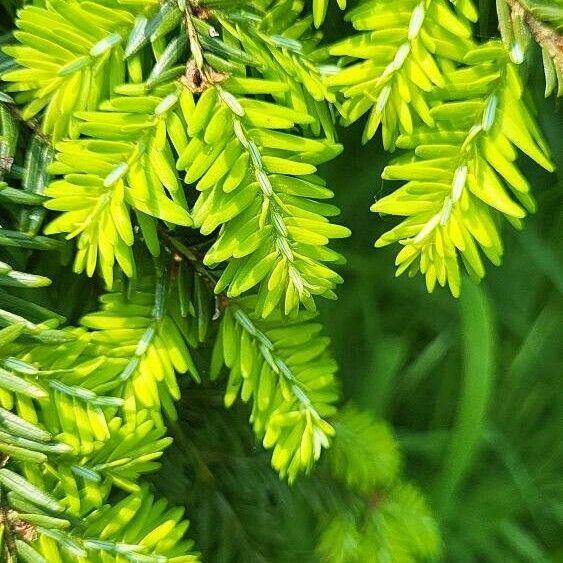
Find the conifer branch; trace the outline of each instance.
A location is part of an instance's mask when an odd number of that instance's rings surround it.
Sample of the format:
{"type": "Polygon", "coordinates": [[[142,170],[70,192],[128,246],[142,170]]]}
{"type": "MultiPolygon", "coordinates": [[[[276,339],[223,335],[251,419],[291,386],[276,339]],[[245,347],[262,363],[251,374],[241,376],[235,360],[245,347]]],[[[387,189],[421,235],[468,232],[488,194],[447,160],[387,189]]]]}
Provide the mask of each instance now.
{"type": "Polygon", "coordinates": [[[19,13],[13,39],[0,63],[3,83],[0,107],[0,213],[7,218],[0,231],[0,529],[0,553],[35,562],[72,560],[188,563],[197,560],[182,511],[155,499],[144,477],[158,469],[174,435],[180,447],[169,450],[155,486],[199,503],[192,516],[218,536],[212,540],[198,533],[209,560],[271,559],[270,538],[257,542],[249,525],[254,492],[267,496],[265,515],[287,505],[284,487],[306,472],[312,479],[300,482],[312,514],[323,524],[316,551],[323,562],[370,561],[374,553],[391,561],[432,559],[441,552],[437,527],[419,491],[401,479],[397,444],[385,425],[353,407],[337,408],[340,397],[336,364],[316,313],[319,297],[334,299],[343,257],[330,247],[332,239],[348,237],[349,230],[331,221],[339,212],[317,167],[339,155],[333,113],[339,111],[345,125],[365,117],[364,142],[381,130],[385,149],[402,151],[384,170],[383,177],[402,185],[375,203],[372,210],[402,218],[375,245],[399,243],[398,272],[422,273],[431,292],[437,283],[460,295],[462,265],[475,280],[485,275],[481,254],[497,265],[502,258],[501,218],[518,228],[536,205],[516,161],[520,151],[547,170],[554,168],[528,102],[518,70],[526,45],[526,25],[543,48],[548,92],[561,72],[561,45],[556,32],[521,0],[498,0],[512,21],[500,20],[504,40],[477,45],[471,25],[479,16],[471,0],[364,0],[347,14],[357,34],[325,47],[318,32],[331,0],[313,0],[311,15],[293,0],[92,2],[54,0],[24,7],[19,13]],[[45,288],[51,283],[33,263],[42,250],[66,251],[74,260],[74,270],[105,282],[98,306],[79,308],[77,328],[41,304],[45,298],[22,299],[18,289],[45,288]],[[226,408],[240,398],[249,409],[214,410],[189,394],[195,382],[221,392],[226,408]],[[256,437],[271,454],[256,455],[256,437]],[[231,535],[222,545],[221,522],[231,535]],[[215,382],[225,370],[226,384],[215,382]]]}
{"type": "MultiPolygon", "coordinates": [[[[401,188],[372,205],[372,211],[404,216],[404,221],[379,238],[376,247],[398,241],[403,247],[396,260],[397,273],[425,274],[428,291],[432,291],[437,283],[449,286],[454,295],[459,295],[461,283],[458,255],[473,279],[480,279],[485,275],[478,248],[495,264],[499,264],[503,251],[496,218],[499,211],[518,229],[526,213],[536,209],[529,193],[529,185],[513,162],[517,158],[513,146],[517,147],[549,171],[553,170],[546,145],[523,98],[523,86],[513,63],[521,61],[520,38],[516,23],[508,25],[500,13],[501,29],[511,62],[496,42],[476,47],[467,20],[476,20],[477,13],[471,2],[457,2],[453,10],[441,0],[424,2],[404,1],[398,14],[390,4],[376,0],[366,0],[350,13],[350,19],[360,33],[328,47],[328,53],[343,58],[340,69],[325,78],[331,88],[341,88],[344,98],[341,110],[345,123],[351,123],[369,111],[363,141],[370,140],[381,124],[384,148],[410,149],[384,169],[383,179],[408,181],[401,188]],[[505,194],[506,187],[517,200],[517,205],[505,194]],[[401,33],[385,30],[388,25],[397,26],[401,33]]],[[[554,79],[551,75],[547,90],[553,89],[554,79]]],[[[507,8],[506,0],[499,0],[498,6],[507,8]]]]}
{"type": "Polygon", "coordinates": [[[335,411],[333,404],[339,396],[333,376],[336,369],[334,361],[327,353],[328,339],[317,336],[321,326],[310,322],[315,317],[305,312],[289,323],[281,323],[280,316],[263,321],[252,313],[253,302],[247,298],[229,303],[225,310],[213,355],[212,378],[217,377],[223,362],[230,371],[225,398],[225,406],[231,406],[239,394],[244,401],[253,400],[251,419],[254,429],[266,448],[273,448],[272,465],[292,483],[301,471],[309,471],[335,432],[326,419],[335,411]],[[311,365],[314,358],[317,366],[311,365]],[[309,347],[303,344],[309,340],[309,347]]]}

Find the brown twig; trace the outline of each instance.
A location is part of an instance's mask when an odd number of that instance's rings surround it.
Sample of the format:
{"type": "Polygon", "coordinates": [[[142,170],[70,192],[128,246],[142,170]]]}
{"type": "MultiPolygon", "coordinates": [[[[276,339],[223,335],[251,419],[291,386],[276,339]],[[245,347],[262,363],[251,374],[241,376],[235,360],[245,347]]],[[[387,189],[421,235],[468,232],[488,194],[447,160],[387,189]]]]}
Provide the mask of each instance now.
{"type": "Polygon", "coordinates": [[[37,532],[35,528],[32,524],[19,520],[17,512],[2,505],[0,508],[0,524],[3,528],[4,532],[4,546],[3,553],[0,548],[0,556],[4,556],[7,561],[11,561],[16,551],[16,546],[15,542],[16,538],[27,542],[31,542],[35,540],[37,536],[37,532]]]}
{"type": "Polygon", "coordinates": [[[24,119],[21,112],[15,103],[3,102],[5,106],[9,111],[12,115],[14,119],[26,126],[29,129],[36,135],[42,139],[42,141],[49,145],[51,144],[51,138],[43,132],[39,121],[35,119],[28,120],[24,119]]]}
{"type": "Polygon", "coordinates": [[[227,79],[229,77],[224,73],[218,72],[205,62],[203,54],[203,48],[199,39],[198,33],[193,22],[193,18],[204,20],[209,18],[211,14],[210,10],[200,7],[196,2],[186,1],[185,24],[191,51],[193,59],[188,62],[184,76],[182,76],[181,81],[192,93],[200,93],[210,87],[227,79]]]}
{"type": "Polygon", "coordinates": [[[537,43],[546,50],[559,69],[563,72],[563,37],[546,24],[538,19],[522,4],[520,0],[505,0],[511,9],[513,18],[522,17],[537,43]]]}

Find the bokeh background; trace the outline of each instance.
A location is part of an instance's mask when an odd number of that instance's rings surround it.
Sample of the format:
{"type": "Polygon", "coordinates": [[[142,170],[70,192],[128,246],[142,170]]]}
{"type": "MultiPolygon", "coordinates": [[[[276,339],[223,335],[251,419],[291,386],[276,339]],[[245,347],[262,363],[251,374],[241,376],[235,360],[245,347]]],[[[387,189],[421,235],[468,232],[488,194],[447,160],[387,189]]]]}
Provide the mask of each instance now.
{"type": "MultiPolygon", "coordinates": [[[[526,220],[523,232],[516,232],[507,224],[504,230],[505,258],[500,268],[489,265],[487,278],[477,287],[465,278],[460,300],[454,300],[446,289],[427,295],[422,277],[394,279],[395,248],[373,249],[373,242],[396,220],[368,212],[374,200],[395,187],[379,177],[390,157],[377,141],[360,149],[362,124],[340,132],[346,151],[324,171],[343,211],[341,221],[353,230],[352,238],[344,243],[348,264],[344,270],[345,284],[339,289],[339,301],[324,306],[323,314],[340,364],[346,397],[391,422],[404,450],[407,474],[423,488],[441,524],[446,562],[563,562],[563,301],[562,227],[563,113],[560,100],[543,98],[544,81],[540,54],[536,49],[524,68],[530,95],[559,172],[550,175],[522,156],[521,164],[538,200],[538,212],[526,220]]],[[[484,39],[497,36],[494,2],[480,1],[479,35],[484,39]]],[[[334,9],[327,24],[328,37],[341,37],[347,30],[340,14],[334,9]]]]}

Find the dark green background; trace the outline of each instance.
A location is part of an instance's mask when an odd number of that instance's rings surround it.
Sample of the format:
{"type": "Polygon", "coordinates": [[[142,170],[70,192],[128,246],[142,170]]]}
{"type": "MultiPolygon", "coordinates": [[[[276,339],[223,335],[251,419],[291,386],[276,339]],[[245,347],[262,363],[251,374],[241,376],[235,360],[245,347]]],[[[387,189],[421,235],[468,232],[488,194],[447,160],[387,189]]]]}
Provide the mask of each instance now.
{"type": "MultiPolygon", "coordinates": [[[[562,350],[563,310],[561,295],[563,290],[561,173],[549,175],[523,156],[520,163],[533,188],[539,207],[538,213],[526,220],[524,232],[516,232],[507,224],[504,229],[505,257],[502,267],[488,266],[488,276],[477,289],[465,278],[462,299],[454,300],[447,290],[438,289],[431,296],[426,293],[423,278],[394,278],[394,260],[397,248],[373,249],[373,241],[396,220],[368,212],[373,200],[394,187],[379,177],[389,158],[378,140],[360,149],[361,125],[340,132],[346,151],[324,171],[343,211],[340,221],[351,228],[354,235],[341,246],[348,259],[338,301],[324,306],[323,314],[340,364],[345,395],[393,423],[405,452],[407,474],[422,485],[442,523],[447,561],[535,562],[563,560],[563,415],[562,350]],[[487,347],[492,355],[492,369],[487,370],[487,347]]],[[[535,50],[525,69],[529,92],[559,171],[563,168],[563,123],[560,100],[543,98],[544,81],[539,52],[535,50]]],[[[486,2],[481,2],[481,14],[487,14],[478,31],[482,38],[495,36],[496,19],[486,2]]],[[[347,31],[336,9],[327,23],[329,36],[338,37],[347,31]]]]}

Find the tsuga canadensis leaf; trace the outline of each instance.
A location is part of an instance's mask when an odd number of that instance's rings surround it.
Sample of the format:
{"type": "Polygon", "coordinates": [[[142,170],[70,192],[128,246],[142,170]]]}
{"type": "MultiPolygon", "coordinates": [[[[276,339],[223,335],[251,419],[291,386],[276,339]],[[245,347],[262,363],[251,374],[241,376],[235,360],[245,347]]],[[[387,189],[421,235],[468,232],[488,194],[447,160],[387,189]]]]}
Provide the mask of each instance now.
{"type": "Polygon", "coordinates": [[[16,550],[19,556],[24,560],[30,563],[47,563],[47,560],[31,546],[27,543],[19,539],[15,539],[15,544],[16,550]]]}
{"type": "Polygon", "coordinates": [[[60,512],[63,508],[60,502],[31,484],[19,475],[8,469],[2,468],[0,471],[0,483],[26,500],[36,505],[53,511],[60,512]]]}

